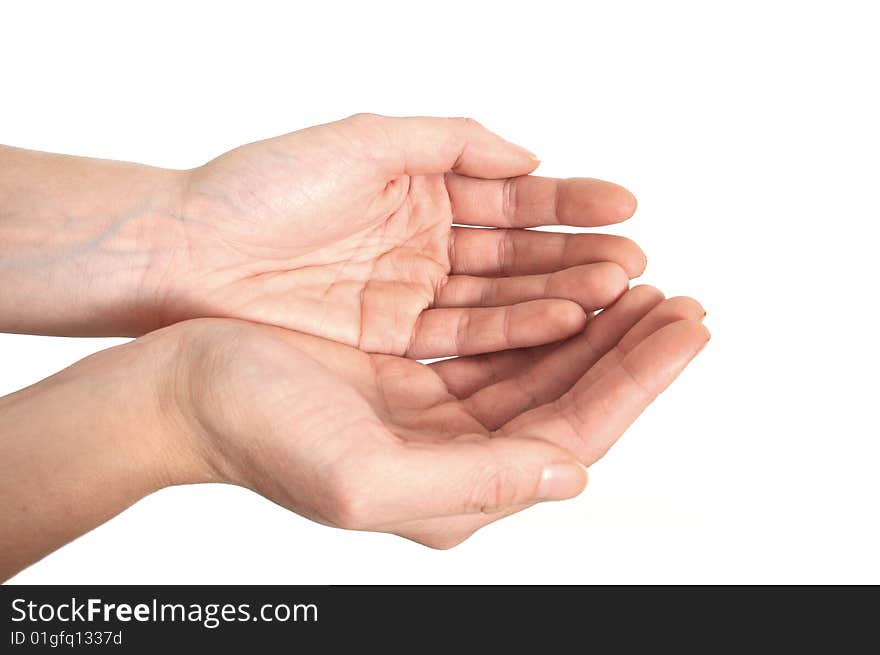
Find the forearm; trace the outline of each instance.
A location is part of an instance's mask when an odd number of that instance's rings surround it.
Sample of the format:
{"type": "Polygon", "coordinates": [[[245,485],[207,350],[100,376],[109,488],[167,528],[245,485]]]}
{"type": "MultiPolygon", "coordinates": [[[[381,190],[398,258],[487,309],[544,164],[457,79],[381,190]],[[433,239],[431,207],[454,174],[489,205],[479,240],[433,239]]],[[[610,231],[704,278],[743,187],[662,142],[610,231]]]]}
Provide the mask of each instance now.
{"type": "Polygon", "coordinates": [[[164,486],[190,480],[185,439],[172,434],[173,417],[162,400],[163,390],[157,385],[156,366],[164,361],[161,352],[144,352],[151,345],[135,342],[96,354],[42,382],[0,399],[0,581],[6,578],[78,536],[98,526],[144,496],[164,486]]]}
{"type": "Polygon", "coordinates": [[[173,243],[180,230],[180,194],[186,173],[120,162],[48,154],[0,146],[0,331],[77,336],[118,335],[138,335],[160,326],[158,287],[170,258],[174,255],[173,243]]]}

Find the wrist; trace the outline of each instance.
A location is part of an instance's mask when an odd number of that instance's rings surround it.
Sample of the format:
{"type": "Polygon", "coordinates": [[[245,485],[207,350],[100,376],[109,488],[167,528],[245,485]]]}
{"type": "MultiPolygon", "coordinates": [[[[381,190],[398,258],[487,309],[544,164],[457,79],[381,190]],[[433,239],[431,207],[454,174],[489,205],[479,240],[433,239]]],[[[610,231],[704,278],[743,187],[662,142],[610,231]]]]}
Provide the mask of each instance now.
{"type": "Polygon", "coordinates": [[[150,462],[150,478],[160,486],[210,482],[241,483],[233,464],[228,461],[217,430],[217,419],[235,399],[224,398],[225,361],[229,353],[228,343],[224,346],[229,331],[246,330],[250,327],[243,323],[209,318],[182,321],[150,333],[127,344],[126,348],[139,349],[137,358],[149,366],[143,373],[143,396],[146,400],[141,407],[154,438],[144,459],[150,462]]]}
{"type": "Polygon", "coordinates": [[[94,423],[94,429],[79,431],[74,435],[78,448],[91,451],[91,457],[106,464],[112,462],[119,479],[125,479],[131,493],[141,497],[168,486],[189,482],[190,475],[190,455],[186,442],[178,439],[178,423],[174,398],[174,347],[165,339],[139,339],[93,354],[46,381],[58,386],[56,405],[70,407],[76,425],[94,423]]]}
{"type": "Polygon", "coordinates": [[[0,331],[75,336],[137,336],[160,326],[161,281],[169,270],[168,262],[181,247],[181,201],[188,173],[122,162],[66,156],[0,147],[0,202],[4,208],[0,226],[0,331]]]}
{"type": "Polygon", "coordinates": [[[186,188],[188,184],[189,171],[143,167],[135,195],[130,200],[128,213],[120,210],[106,248],[110,253],[123,255],[124,262],[132,263],[119,278],[119,293],[114,322],[128,323],[119,334],[126,336],[139,336],[161,328],[181,318],[168,316],[168,303],[169,289],[186,261],[192,254],[188,250],[190,227],[184,214],[186,188]]]}
{"type": "MultiPolygon", "coordinates": [[[[138,460],[144,464],[137,474],[147,482],[152,491],[169,486],[202,482],[225,481],[215,467],[198,422],[194,418],[192,405],[195,371],[199,364],[200,322],[210,322],[197,320],[183,322],[154,331],[121,347],[115,367],[129,380],[136,376],[138,381],[132,384],[138,400],[129,417],[134,428],[127,436],[139,451],[138,460]]],[[[122,396],[131,395],[128,390],[115,396],[115,402],[123,402],[122,396]]]]}
{"type": "MultiPolygon", "coordinates": [[[[204,318],[183,321],[145,336],[132,343],[156,343],[157,350],[166,360],[156,393],[159,422],[163,427],[157,433],[168,436],[166,445],[158,450],[166,454],[162,473],[168,484],[212,482],[226,483],[256,489],[265,480],[255,480],[253,466],[261,436],[272,429],[267,417],[250,411],[257,401],[252,395],[271,393],[263,388],[266,341],[261,334],[264,327],[238,320],[204,318]],[[261,384],[241,383],[251,376],[262,378],[261,384]]],[[[287,430],[291,438],[295,437],[296,425],[290,425],[287,430]]]]}

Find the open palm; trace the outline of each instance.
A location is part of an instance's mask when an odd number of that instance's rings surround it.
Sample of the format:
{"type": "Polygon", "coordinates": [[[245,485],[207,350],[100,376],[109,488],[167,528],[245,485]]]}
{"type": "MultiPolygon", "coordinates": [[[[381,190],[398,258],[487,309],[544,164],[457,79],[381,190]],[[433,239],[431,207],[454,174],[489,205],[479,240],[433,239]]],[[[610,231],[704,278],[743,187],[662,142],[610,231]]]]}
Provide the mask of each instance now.
{"type": "Polygon", "coordinates": [[[190,380],[193,412],[201,434],[207,434],[213,466],[225,478],[248,487],[307,517],[341,527],[392,532],[438,548],[457,544],[483,525],[536,502],[576,496],[587,479],[572,457],[587,466],[602,456],[646,406],[675,378],[708,339],[701,306],[689,298],[665,299],[655,288],[642,286],[625,293],[614,305],[590,321],[582,333],[561,344],[450,360],[427,365],[395,356],[371,355],[334,342],[281,329],[238,322],[204,321],[197,349],[202,374],[190,380]]]}
{"type": "Polygon", "coordinates": [[[539,163],[529,153],[466,119],[416,118],[399,119],[370,115],[357,116],[238,148],[188,173],[182,201],[178,255],[164,277],[162,292],[165,323],[198,316],[234,317],[281,326],[332,339],[367,351],[420,358],[481,353],[553,342],[581,331],[588,311],[610,304],[645,267],[639,247],[623,237],[594,234],[558,234],[521,229],[541,225],[595,226],[621,221],[632,215],[636,203],[629,192],[615,184],[589,179],[559,180],[527,176],[539,163]],[[499,228],[491,230],[453,227],[453,223],[499,228]]]}

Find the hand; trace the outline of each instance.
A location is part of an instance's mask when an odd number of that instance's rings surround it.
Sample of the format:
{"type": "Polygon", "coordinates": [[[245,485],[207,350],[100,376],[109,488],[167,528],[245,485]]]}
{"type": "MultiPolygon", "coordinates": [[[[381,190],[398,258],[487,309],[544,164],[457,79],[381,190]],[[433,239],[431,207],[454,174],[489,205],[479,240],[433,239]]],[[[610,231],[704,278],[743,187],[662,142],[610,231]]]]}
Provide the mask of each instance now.
{"type": "Polygon", "coordinates": [[[583,469],[601,456],[660,391],[666,387],[708,340],[699,304],[687,298],[664,300],[656,289],[638,286],[589,322],[583,333],[558,345],[423,364],[395,356],[370,355],[338,343],[277,328],[230,320],[206,319],[184,322],[94,355],[33,386],[0,399],[0,580],[98,525],[152,491],[174,484],[217,481],[244,485],[298,513],[321,522],[342,527],[392,532],[434,547],[451,547],[488,523],[539,501],[567,498],[579,494],[587,480],[583,469]]]}
{"type": "Polygon", "coordinates": [[[163,324],[201,316],[233,317],[286,327],[374,352],[424,358],[481,353],[548,343],[581,331],[588,311],[609,305],[645,267],[644,255],[634,243],[620,236],[555,234],[519,229],[542,225],[596,226],[623,221],[635,211],[635,198],[621,186],[590,179],[559,180],[526,176],[539,164],[534,156],[467,119],[401,118],[358,115],[236,149],[185,175],[176,232],[162,236],[163,265],[150,273],[163,324]],[[452,227],[454,223],[502,228],[493,230],[452,227]]]}
{"type": "Polygon", "coordinates": [[[588,466],[601,457],[629,425],[678,374],[708,340],[701,306],[689,298],[664,299],[657,289],[638,286],[590,322],[583,333],[557,346],[450,360],[428,365],[395,356],[371,355],[337,343],[281,329],[239,322],[205,321],[187,322],[179,350],[185,357],[176,387],[184,392],[180,413],[187,432],[198,436],[207,479],[241,484],[304,516],[338,527],[391,532],[437,548],[455,545],[487,523],[540,501],[568,498],[582,491],[587,476],[573,458],[588,466]]]}

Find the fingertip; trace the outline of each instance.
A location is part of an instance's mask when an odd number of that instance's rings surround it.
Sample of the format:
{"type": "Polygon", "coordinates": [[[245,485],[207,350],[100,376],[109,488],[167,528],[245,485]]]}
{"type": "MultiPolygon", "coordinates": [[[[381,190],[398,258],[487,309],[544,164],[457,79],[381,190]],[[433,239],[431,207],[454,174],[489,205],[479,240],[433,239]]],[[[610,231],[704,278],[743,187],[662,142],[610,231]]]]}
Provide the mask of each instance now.
{"type": "Polygon", "coordinates": [[[706,316],[706,311],[696,299],[686,296],[678,296],[670,298],[666,301],[670,306],[674,315],[681,319],[688,319],[700,321],[706,316]]]}
{"type": "Polygon", "coordinates": [[[629,219],[635,214],[638,204],[636,197],[626,188],[613,182],[602,180],[595,180],[596,185],[592,185],[595,190],[595,201],[601,205],[604,221],[608,224],[618,223],[629,219]]]}
{"type": "Polygon", "coordinates": [[[532,171],[539,166],[541,162],[541,160],[535,153],[520,145],[507,141],[508,145],[509,144],[520,151],[519,152],[527,158],[533,167],[532,171]]]}
{"type": "Polygon", "coordinates": [[[628,243],[627,253],[623,265],[630,279],[636,278],[642,275],[646,269],[647,265],[647,256],[639,245],[634,241],[630,239],[625,239],[628,243]]]}
{"type": "Polygon", "coordinates": [[[629,274],[621,265],[614,262],[601,262],[590,266],[592,274],[587,277],[587,283],[590,287],[590,295],[594,300],[595,308],[607,307],[619,298],[629,288],[629,274]]]}
{"type": "Polygon", "coordinates": [[[572,498],[582,493],[588,482],[588,475],[586,467],[574,460],[546,465],[542,469],[534,500],[543,501],[563,500],[572,498]]]}
{"type": "Polygon", "coordinates": [[[624,187],[618,185],[619,190],[620,188],[619,197],[618,210],[620,215],[624,217],[622,220],[626,220],[632,217],[636,212],[638,208],[638,200],[634,194],[624,187]]]}
{"type": "Polygon", "coordinates": [[[628,273],[631,279],[635,279],[643,275],[647,267],[648,261],[647,257],[644,252],[639,249],[639,256],[636,262],[632,264],[628,270],[628,273]]]}
{"type": "Polygon", "coordinates": [[[695,336],[699,336],[703,340],[708,340],[710,337],[710,333],[707,327],[698,319],[685,319],[683,322],[687,324],[688,329],[692,331],[695,336]]]}
{"type": "Polygon", "coordinates": [[[491,130],[475,119],[468,117],[452,118],[460,127],[465,139],[465,147],[452,170],[465,176],[487,179],[501,179],[526,175],[534,171],[540,163],[540,159],[533,152],[522,146],[507,140],[491,130]]]}
{"type": "Polygon", "coordinates": [[[582,330],[586,324],[587,320],[586,312],[578,303],[568,300],[549,299],[543,313],[544,319],[554,328],[554,333],[562,334],[566,336],[574,334],[582,330]]]}
{"type": "Polygon", "coordinates": [[[614,262],[606,262],[606,275],[608,275],[618,296],[629,287],[629,275],[623,266],[614,262]]]}
{"type": "Polygon", "coordinates": [[[642,285],[637,285],[631,289],[629,293],[636,297],[642,298],[646,300],[652,299],[659,303],[665,298],[665,294],[655,286],[646,284],[640,284],[642,285]]]}
{"type": "Polygon", "coordinates": [[[671,331],[675,331],[685,338],[691,350],[691,357],[695,356],[706,344],[710,340],[711,335],[708,329],[700,319],[683,319],[671,324],[665,328],[671,331]]]}
{"type": "Polygon", "coordinates": [[[499,179],[524,176],[534,173],[541,163],[540,158],[533,152],[524,147],[506,140],[501,139],[508,148],[510,152],[510,161],[507,168],[493,173],[490,177],[499,179]]]}
{"type": "Polygon", "coordinates": [[[692,328],[695,342],[695,346],[691,358],[696,357],[705,347],[711,339],[711,333],[707,327],[702,323],[702,319],[688,321],[694,326],[692,328]]]}
{"type": "Polygon", "coordinates": [[[712,336],[710,330],[700,321],[699,325],[701,329],[701,337],[703,340],[701,348],[705,346],[711,339],[712,336]]]}

